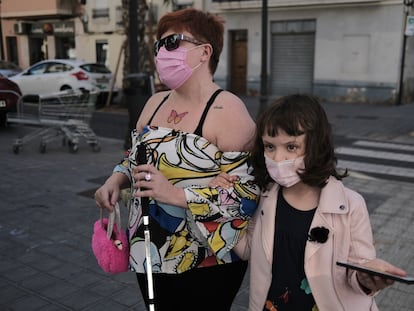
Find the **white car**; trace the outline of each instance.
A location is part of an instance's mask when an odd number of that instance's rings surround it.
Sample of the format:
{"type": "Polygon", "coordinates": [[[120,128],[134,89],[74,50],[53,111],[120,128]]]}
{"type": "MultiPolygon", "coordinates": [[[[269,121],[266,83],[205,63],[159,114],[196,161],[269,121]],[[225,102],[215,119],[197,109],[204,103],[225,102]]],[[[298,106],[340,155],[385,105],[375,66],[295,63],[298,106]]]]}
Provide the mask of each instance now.
{"type": "Polygon", "coordinates": [[[108,94],[113,76],[110,70],[104,64],[94,63],[79,60],[67,59],[52,59],[38,62],[20,73],[9,78],[20,87],[23,95],[31,94],[42,95],[71,89],[76,90],[82,89],[95,92],[99,92],[103,95],[108,94]]]}

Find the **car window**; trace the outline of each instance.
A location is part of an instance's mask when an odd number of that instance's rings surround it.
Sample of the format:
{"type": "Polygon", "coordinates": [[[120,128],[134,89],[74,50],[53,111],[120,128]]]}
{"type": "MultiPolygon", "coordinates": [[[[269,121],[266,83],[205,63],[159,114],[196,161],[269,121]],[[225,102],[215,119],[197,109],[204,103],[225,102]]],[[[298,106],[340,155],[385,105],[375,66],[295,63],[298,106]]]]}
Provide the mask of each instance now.
{"type": "Polygon", "coordinates": [[[36,65],[28,70],[28,74],[33,75],[41,74],[45,73],[46,69],[47,69],[48,65],[47,63],[41,63],[43,64],[36,65]]]}
{"type": "Polygon", "coordinates": [[[88,72],[93,73],[111,73],[111,72],[105,65],[96,63],[93,63],[89,64],[85,64],[80,66],[82,69],[88,72]]]}
{"type": "Polygon", "coordinates": [[[46,73],[55,73],[68,71],[72,70],[73,67],[67,64],[61,63],[54,63],[50,64],[46,71],[46,73]]]}

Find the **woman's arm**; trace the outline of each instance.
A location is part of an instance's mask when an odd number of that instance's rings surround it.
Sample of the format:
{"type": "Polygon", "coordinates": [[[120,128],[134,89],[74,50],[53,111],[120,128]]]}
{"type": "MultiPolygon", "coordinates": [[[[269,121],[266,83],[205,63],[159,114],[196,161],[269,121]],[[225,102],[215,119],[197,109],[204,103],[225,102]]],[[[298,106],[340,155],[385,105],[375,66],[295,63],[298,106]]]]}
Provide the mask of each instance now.
{"type": "Polygon", "coordinates": [[[222,154],[220,161],[221,165],[220,170],[238,178],[231,187],[216,187],[193,185],[182,188],[172,185],[153,165],[140,165],[134,170],[135,189],[134,196],[148,196],[159,202],[189,209],[189,217],[192,217],[197,226],[218,258],[225,256],[238,242],[246,228],[248,221],[256,209],[260,191],[258,187],[254,182],[251,173],[251,168],[248,163],[249,152],[227,152],[222,154]]]}
{"type": "Polygon", "coordinates": [[[205,236],[211,247],[219,258],[235,246],[243,235],[249,220],[253,215],[257,207],[260,191],[258,187],[254,182],[251,172],[251,168],[248,164],[249,153],[229,152],[223,153],[221,161],[222,165],[221,170],[233,176],[237,176],[237,179],[230,188],[216,187],[188,187],[184,188],[188,208],[190,209],[192,217],[200,229],[201,233],[205,236]]]}

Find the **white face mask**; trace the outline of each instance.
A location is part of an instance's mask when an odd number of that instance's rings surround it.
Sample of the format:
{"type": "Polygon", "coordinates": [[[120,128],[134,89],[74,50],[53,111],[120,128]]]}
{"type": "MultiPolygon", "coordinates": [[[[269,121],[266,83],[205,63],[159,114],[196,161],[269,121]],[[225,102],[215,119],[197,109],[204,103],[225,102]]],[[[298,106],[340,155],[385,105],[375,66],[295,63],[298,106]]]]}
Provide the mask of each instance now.
{"type": "Polygon", "coordinates": [[[296,184],[301,181],[300,177],[297,173],[298,170],[304,170],[305,168],[304,161],[304,157],[302,156],[295,159],[277,162],[265,155],[265,162],[267,170],[271,178],[277,183],[282,186],[286,187],[290,187],[296,184]]]}

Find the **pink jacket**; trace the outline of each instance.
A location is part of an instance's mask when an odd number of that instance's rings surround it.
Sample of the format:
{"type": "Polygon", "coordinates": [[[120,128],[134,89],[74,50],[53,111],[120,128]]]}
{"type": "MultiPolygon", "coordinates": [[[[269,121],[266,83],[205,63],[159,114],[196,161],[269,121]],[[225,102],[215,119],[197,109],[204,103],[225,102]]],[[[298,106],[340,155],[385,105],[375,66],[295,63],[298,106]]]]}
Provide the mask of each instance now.
{"type": "MultiPolygon", "coordinates": [[[[376,256],[369,217],[365,202],[361,195],[345,187],[342,182],[331,177],[328,183],[322,190],[318,207],[316,211],[310,228],[323,227],[329,229],[329,237],[326,243],[307,242],[305,250],[305,272],[319,311],[356,311],[371,311],[378,310],[373,297],[365,294],[358,285],[355,272],[350,270],[348,275],[345,268],[336,265],[336,261],[347,261],[361,263],[365,260],[372,259],[376,256]]],[[[260,204],[253,218],[249,223],[248,232],[234,249],[242,259],[250,259],[250,280],[249,311],[262,311],[265,303],[272,276],[272,262],[273,254],[276,204],[279,187],[275,183],[270,190],[262,194],[260,204]]]]}

